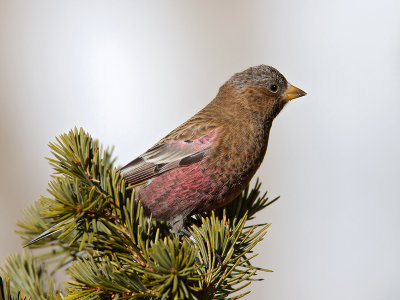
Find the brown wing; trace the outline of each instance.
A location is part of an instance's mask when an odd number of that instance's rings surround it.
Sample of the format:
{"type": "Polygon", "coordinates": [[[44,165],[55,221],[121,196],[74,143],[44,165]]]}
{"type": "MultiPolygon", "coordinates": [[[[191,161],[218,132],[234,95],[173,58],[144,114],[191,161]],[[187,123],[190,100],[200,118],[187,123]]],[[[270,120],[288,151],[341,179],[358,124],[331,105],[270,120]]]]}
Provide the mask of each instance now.
{"type": "Polygon", "coordinates": [[[121,172],[128,184],[136,184],[178,167],[189,165],[200,161],[204,158],[208,150],[211,148],[216,137],[216,131],[212,130],[207,134],[197,139],[180,141],[170,141],[164,142],[153,147],[137,158],[122,168],[121,172]]]}

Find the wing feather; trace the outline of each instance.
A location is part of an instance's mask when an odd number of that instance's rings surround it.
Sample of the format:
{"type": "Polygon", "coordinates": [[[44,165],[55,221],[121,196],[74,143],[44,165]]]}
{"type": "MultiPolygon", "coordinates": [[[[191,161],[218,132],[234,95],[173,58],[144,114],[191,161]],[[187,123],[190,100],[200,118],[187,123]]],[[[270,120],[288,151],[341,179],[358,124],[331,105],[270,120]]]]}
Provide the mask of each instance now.
{"type": "Polygon", "coordinates": [[[205,156],[207,151],[211,148],[216,136],[216,134],[214,130],[203,136],[195,140],[175,141],[166,141],[153,147],[137,158],[122,168],[121,171],[127,183],[131,185],[139,183],[178,167],[186,166],[201,161],[205,156]]]}

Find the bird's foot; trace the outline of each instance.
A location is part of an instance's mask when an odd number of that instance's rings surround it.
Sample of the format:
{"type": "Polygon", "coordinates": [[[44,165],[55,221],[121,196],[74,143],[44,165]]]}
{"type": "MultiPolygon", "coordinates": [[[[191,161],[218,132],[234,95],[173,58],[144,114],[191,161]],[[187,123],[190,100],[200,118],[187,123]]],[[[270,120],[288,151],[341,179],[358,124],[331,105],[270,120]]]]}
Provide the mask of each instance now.
{"type": "MultiPolygon", "coordinates": [[[[193,244],[197,246],[198,246],[198,244],[196,240],[192,234],[185,228],[181,228],[178,233],[178,234],[183,235],[189,238],[192,243],[193,244]]],[[[208,264],[202,264],[199,258],[196,255],[195,262],[198,264],[203,266],[204,268],[208,268],[208,264]]]]}
{"type": "Polygon", "coordinates": [[[198,244],[196,240],[192,234],[185,228],[181,228],[178,233],[178,234],[183,235],[189,238],[191,242],[195,245],[199,245],[198,244]]]}
{"type": "MultiPolygon", "coordinates": [[[[181,228],[178,234],[183,235],[189,238],[192,243],[197,246],[198,246],[198,243],[194,237],[186,228],[181,228]]],[[[214,252],[214,256],[217,262],[217,265],[220,266],[222,265],[222,259],[220,255],[216,252],[214,252]]],[[[196,256],[195,260],[197,264],[202,265],[205,269],[209,268],[209,263],[207,262],[202,264],[199,258],[197,257],[196,256]]]]}
{"type": "MultiPolygon", "coordinates": [[[[186,236],[194,245],[198,246],[198,243],[194,236],[191,234],[189,230],[184,227],[184,219],[182,216],[178,216],[170,220],[170,223],[172,227],[172,231],[180,235],[186,236]]],[[[222,259],[220,255],[216,252],[214,252],[214,256],[217,262],[218,266],[222,266],[222,259]]],[[[195,262],[203,266],[205,268],[209,268],[209,262],[207,262],[202,264],[199,259],[200,258],[196,257],[195,262]]],[[[192,218],[191,217],[191,221],[195,221],[193,223],[198,222],[196,223],[200,222],[200,220],[192,218]]]]}

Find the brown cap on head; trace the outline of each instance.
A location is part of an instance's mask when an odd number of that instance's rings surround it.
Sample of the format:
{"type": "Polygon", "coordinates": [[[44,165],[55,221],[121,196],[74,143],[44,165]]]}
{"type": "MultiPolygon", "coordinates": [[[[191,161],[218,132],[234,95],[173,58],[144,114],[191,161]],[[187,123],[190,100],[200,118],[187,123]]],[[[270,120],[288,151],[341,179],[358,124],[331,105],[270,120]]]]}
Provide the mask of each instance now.
{"type": "Polygon", "coordinates": [[[286,78],[276,69],[270,66],[264,65],[258,65],[260,66],[251,67],[239,73],[234,74],[228,81],[235,89],[240,90],[246,87],[251,86],[258,86],[266,88],[274,94],[279,95],[281,100],[287,101],[306,95],[304,91],[294,86],[287,82],[286,78]]]}

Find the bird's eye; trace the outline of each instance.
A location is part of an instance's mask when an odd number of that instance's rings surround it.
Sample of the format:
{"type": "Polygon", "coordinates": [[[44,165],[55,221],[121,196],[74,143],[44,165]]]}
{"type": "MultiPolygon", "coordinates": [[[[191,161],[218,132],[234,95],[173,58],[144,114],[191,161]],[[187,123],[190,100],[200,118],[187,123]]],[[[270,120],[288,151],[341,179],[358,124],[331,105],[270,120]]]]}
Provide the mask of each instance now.
{"type": "Polygon", "coordinates": [[[271,92],[276,93],[278,90],[278,86],[275,84],[271,84],[273,85],[270,85],[269,89],[271,92]]]}

